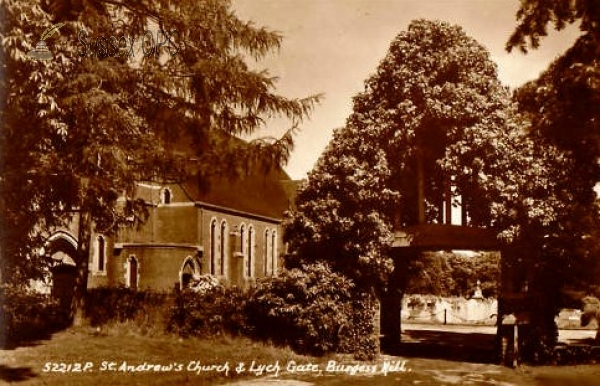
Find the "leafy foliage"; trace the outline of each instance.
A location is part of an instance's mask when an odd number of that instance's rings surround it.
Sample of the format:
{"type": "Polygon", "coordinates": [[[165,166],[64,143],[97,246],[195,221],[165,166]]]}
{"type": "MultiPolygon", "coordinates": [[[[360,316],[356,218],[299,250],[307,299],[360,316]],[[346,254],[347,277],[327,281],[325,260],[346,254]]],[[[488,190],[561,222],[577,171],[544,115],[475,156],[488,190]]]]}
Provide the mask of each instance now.
{"type": "MultiPolygon", "coordinates": [[[[410,24],[408,30],[399,34],[375,72],[365,83],[365,90],[354,98],[353,110],[344,127],[338,130],[297,196],[297,209],[287,221],[286,239],[289,243],[288,265],[293,267],[307,261],[327,261],[335,269],[355,280],[360,287],[385,291],[388,277],[394,268],[388,253],[393,229],[424,223],[442,222],[441,204],[450,185],[454,186],[468,215],[469,225],[492,228],[510,250],[506,255],[504,267],[521,275],[523,284],[529,279],[532,292],[556,299],[562,283],[561,270],[571,265],[575,256],[570,252],[576,238],[580,240],[586,235],[578,230],[570,241],[556,236],[574,230],[569,221],[573,212],[571,202],[577,200],[579,188],[572,189],[566,182],[578,168],[569,148],[545,140],[536,127],[536,118],[512,101],[509,91],[498,82],[496,67],[487,51],[457,26],[435,21],[417,20],[410,24]],[[423,196],[425,203],[421,205],[418,196],[423,196]]],[[[551,323],[559,307],[551,301],[539,301],[531,311],[535,316],[535,341],[550,349],[555,335],[551,323]]],[[[594,223],[593,214],[586,221],[594,223]]]]}
{"type": "Polygon", "coordinates": [[[593,296],[589,296],[582,299],[583,308],[583,312],[581,320],[582,327],[588,325],[592,320],[596,319],[597,321],[600,316],[600,299],[593,296]]]}
{"type": "Polygon", "coordinates": [[[158,293],[147,291],[136,291],[126,287],[112,288],[102,287],[88,290],[86,297],[86,307],[85,314],[89,322],[93,326],[100,326],[113,323],[136,322],[142,329],[146,328],[163,327],[164,329],[165,324],[163,318],[164,310],[168,308],[171,303],[170,297],[164,293],[158,293]]]}
{"type": "Polygon", "coordinates": [[[193,292],[200,293],[204,293],[210,291],[211,289],[220,285],[219,279],[212,275],[208,274],[204,274],[197,277],[193,277],[189,285],[189,289],[193,292]]]}
{"type": "Polygon", "coordinates": [[[318,96],[296,99],[285,98],[275,92],[276,81],[265,71],[252,70],[247,64],[248,57],[258,61],[281,44],[281,35],[241,20],[234,14],[229,0],[128,2],[98,0],[61,2],[36,0],[10,1],[0,3],[2,19],[0,65],[4,73],[0,77],[2,131],[0,141],[0,190],[2,261],[1,281],[24,282],[28,278],[42,275],[49,262],[37,252],[50,230],[73,220],[76,212],[81,214],[76,298],[81,300],[86,287],[90,229],[107,234],[133,219],[139,224],[145,219],[144,204],[134,198],[134,183],[143,179],[167,183],[193,177],[202,184],[208,173],[237,174],[249,163],[256,162],[268,167],[286,162],[291,148],[293,131],[318,100],[318,96]],[[94,55],[83,55],[79,32],[83,30],[90,36],[88,43],[124,37],[129,42],[134,39],[137,56],[110,54],[106,46],[96,45],[94,55]],[[281,116],[291,121],[291,128],[280,139],[256,139],[249,144],[232,137],[252,134],[272,116],[281,116]],[[179,48],[175,55],[163,49],[159,55],[142,55],[140,41],[148,30],[156,34],[158,29],[170,32],[176,30],[171,43],[179,48]],[[63,25],[47,42],[54,59],[44,62],[29,59],[26,54],[34,49],[40,33],[59,20],[63,25]],[[180,143],[189,146],[183,152],[180,143]]]}
{"type": "Polygon", "coordinates": [[[378,346],[373,327],[374,305],[371,297],[357,289],[352,281],[334,272],[324,264],[304,265],[301,269],[284,270],[279,277],[267,278],[259,281],[248,305],[249,320],[254,329],[254,334],[259,338],[269,340],[275,343],[288,345],[302,353],[321,355],[334,352],[349,352],[361,359],[372,359],[377,352],[378,346]]]}
{"type": "MultiPolygon", "coordinates": [[[[551,195],[555,212],[553,221],[541,224],[523,224],[522,228],[527,235],[528,243],[523,249],[528,251],[529,256],[521,256],[529,265],[528,271],[535,272],[530,288],[536,293],[543,293],[549,300],[536,305],[540,308],[538,314],[545,315],[546,322],[540,321],[538,327],[543,330],[561,306],[560,292],[578,293],[582,295],[596,291],[598,284],[600,241],[598,230],[600,226],[600,202],[594,189],[600,181],[600,132],[598,110],[600,99],[600,85],[599,54],[600,32],[598,18],[600,8],[597,1],[587,0],[546,2],[534,0],[522,1],[517,16],[519,23],[506,45],[508,50],[517,47],[526,52],[528,47],[537,48],[550,23],[558,31],[568,24],[578,22],[582,33],[573,46],[553,62],[539,78],[526,84],[515,92],[515,99],[518,103],[520,112],[531,123],[530,134],[541,149],[555,148],[560,151],[564,160],[550,175],[554,181],[555,193],[551,195]]],[[[548,335],[551,339],[553,334],[548,326],[548,335]]]]}
{"type": "Polygon", "coordinates": [[[581,318],[581,325],[586,326],[595,320],[598,325],[598,329],[595,338],[596,342],[600,342],[600,301],[597,297],[591,296],[587,296],[582,299],[582,308],[583,312],[581,318]]]}
{"type": "Polygon", "coordinates": [[[457,296],[472,297],[478,279],[481,283],[483,297],[498,297],[500,274],[500,258],[499,253],[481,253],[475,256],[465,256],[460,254],[443,252],[426,252],[408,266],[410,273],[406,292],[413,294],[429,294],[446,297],[457,296]]]}
{"type": "Polygon", "coordinates": [[[521,222],[546,223],[556,218],[552,197],[554,186],[548,171],[564,161],[559,152],[552,149],[539,150],[525,134],[523,121],[517,118],[508,90],[499,83],[495,66],[484,48],[464,33],[460,27],[440,22],[420,20],[411,23],[408,30],[398,35],[374,74],[365,83],[365,91],[354,97],[354,108],[344,128],[339,129],[298,194],[297,209],[287,221],[286,238],[290,246],[287,261],[291,267],[303,261],[324,260],[362,285],[384,288],[393,265],[388,253],[393,228],[418,224],[417,182],[420,171],[424,174],[425,222],[438,222],[445,187],[452,181],[468,209],[471,225],[494,227],[507,242],[518,236],[521,222]]]}
{"type": "Polygon", "coordinates": [[[174,304],[168,312],[167,330],[182,336],[211,336],[227,334],[232,335],[248,334],[251,329],[248,324],[245,309],[250,294],[236,287],[226,287],[222,285],[216,285],[202,292],[197,292],[189,290],[185,290],[177,294],[174,304]]]}
{"type": "Polygon", "coordinates": [[[59,303],[46,294],[41,294],[22,286],[15,286],[3,285],[0,289],[0,347],[8,347],[26,340],[43,338],[52,333],[65,326],[67,322],[67,318],[61,311],[59,303]]]}
{"type": "Polygon", "coordinates": [[[596,38],[600,37],[600,6],[596,0],[557,0],[550,2],[539,0],[522,0],[517,15],[518,25],[510,37],[506,46],[509,51],[516,46],[524,52],[527,52],[527,45],[535,49],[539,47],[541,37],[547,36],[547,30],[548,24],[552,24],[555,29],[562,30],[566,25],[579,22],[579,28],[584,34],[597,37],[596,38]]]}

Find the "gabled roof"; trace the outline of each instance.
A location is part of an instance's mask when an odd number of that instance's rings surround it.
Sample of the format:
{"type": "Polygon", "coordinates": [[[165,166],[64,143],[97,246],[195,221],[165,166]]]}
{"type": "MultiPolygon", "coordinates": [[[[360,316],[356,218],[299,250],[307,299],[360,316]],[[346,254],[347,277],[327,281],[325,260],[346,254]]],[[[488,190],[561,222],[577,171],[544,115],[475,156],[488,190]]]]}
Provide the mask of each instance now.
{"type": "Polygon", "coordinates": [[[288,196],[288,190],[285,186],[291,181],[288,175],[283,170],[273,170],[265,174],[258,171],[238,177],[212,176],[200,181],[189,180],[182,184],[182,188],[192,201],[206,203],[250,213],[274,218],[281,219],[285,211],[289,209],[293,197],[288,196]]]}
{"type": "Polygon", "coordinates": [[[300,186],[304,180],[293,180],[279,180],[284,190],[289,203],[290,203],[290,209],[295,209],[295,202],[298,191],[300,186]]]}
{"type": "MultiPolygon", "coordinates": [[[[222,174],[207,174],[206,170],[197,171],[198,177],[192,177],[180,184],[166,183],[162,186],[169,186],[173,191],[179,193],[174,196],[176,202],[200,202],[257,215],[278,219],[282,218],[285,211],[289,209],[295,197],[297,183],[290,178],[281,168],[275,165],[268,168],[269,161],[263,162],[255,159],[247,164],[242,164],[232,158],[230,165],[228,157],[220,156],[217,152],[215,161],[220,167],[239,171],[222,174]]],[[[204,151],[210,154],[212,150],[222,148],[239,152],[247,148],[248,144],[244,140],[219,130],[205,132],[207,137],[200,141],[193,141],[189,134],[181,133],[177,136],[165,136],[164,145],[173,154],[196,157],[204,151]]],[[[136,196],[143,199],[147,202],[154,203],[158,202],[161,187],[156,183],[140,183],[137,188],[136,196]]]]}

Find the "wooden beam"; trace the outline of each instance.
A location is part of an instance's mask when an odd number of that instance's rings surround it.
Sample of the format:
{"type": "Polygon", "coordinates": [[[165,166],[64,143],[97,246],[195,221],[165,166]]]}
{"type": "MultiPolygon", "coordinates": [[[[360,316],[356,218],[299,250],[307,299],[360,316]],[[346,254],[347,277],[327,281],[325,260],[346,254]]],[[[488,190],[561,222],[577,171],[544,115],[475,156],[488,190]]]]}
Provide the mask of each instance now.
{"type": "Polygon", "coordinates": [[[500,250],[500,244],[495,233],[491,229],[441,224],[423,224],[415,226],[403,228],[395,232],[394,241],[392,245],[393,248],[403,248],[407,247],[431,250],[448,250],[452,249],[463,250],[500,250]]]}

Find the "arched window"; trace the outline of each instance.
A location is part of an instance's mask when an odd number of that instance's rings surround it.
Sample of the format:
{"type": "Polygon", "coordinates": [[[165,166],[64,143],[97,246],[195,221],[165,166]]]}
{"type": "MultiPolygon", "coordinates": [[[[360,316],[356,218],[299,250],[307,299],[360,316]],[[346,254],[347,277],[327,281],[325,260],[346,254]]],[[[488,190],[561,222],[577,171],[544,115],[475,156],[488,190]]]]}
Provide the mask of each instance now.
{"type": "Polygon", "coordinates": [[[127,268],[127,286],[134,290],[138,288],[138,262],[137,258],[133,255],[128,257],[127,268]]]}
{"type": "Polygon", "coordinates": [[[250,225],[248,228],[248,237],[247,244],[248,248],[246,266],[246,277],[253,277],[254,254],[255,240],[254,228],[250,225]]]}
{"type": "Polygon", "coordinates": [[[104,236],[99,235],[101,236],[97,236],[96,241],[96,258],[97,256],[96,263],[96,268],[98,272],[102,272],[105,270],[106,256],[106,242],[104,236]]]}
{"type": "Polygon", "coordinates": [[[172,193],[170,189],[168,188],[163,188],[161,192],[161,195],[160,200],[162,204],[170,204],[172,199],[172,193]]]}
{"type": "Polygon", "coordinates": [[[277,260],[278,256],[277,247],[277,235],[276,231],[273,231],[271,236],[272,240],[271,245],[272,267],[272,272],[274,275],[277,271],[277,260]]]}
{"type": "Polygon", "coordinates": [[[272,267],[270,241],[270,234],[269,229],[265,229],[264,242],[264,258],[265,276],[271,273],[272,271],[272,267]]]}
{"type": "Polygon", "coordinates": [[[215,275],[217,271],[216,267],[217,261],[217,256],[218,251],[217,242],[217,220],[213,219],[210,224],[210,274],[215,275]]]}
{"type": "Polygon", "coordinates": [[[243,223],[240,227],[240,252],[244,258],[245,260],[246,254],[246,240],[245,235],[246,237],[245,226],[243,223]]]}
{"type": "Polygon", "coordinates": [[[193,260],[189,255],[185,260],[180,273],[180,281],[181,289],[188,288],[191,284],[194,278],[200,274],[200,267],[198,262],[193,260]]]}
{"type": "Polygon", "coordinates": [[[228,229],[226,221],[222,221],[220,229],[220,275],[225,276],[227,272],[226,271],[228,252],[227,250],[228,246],[228,229]]]}

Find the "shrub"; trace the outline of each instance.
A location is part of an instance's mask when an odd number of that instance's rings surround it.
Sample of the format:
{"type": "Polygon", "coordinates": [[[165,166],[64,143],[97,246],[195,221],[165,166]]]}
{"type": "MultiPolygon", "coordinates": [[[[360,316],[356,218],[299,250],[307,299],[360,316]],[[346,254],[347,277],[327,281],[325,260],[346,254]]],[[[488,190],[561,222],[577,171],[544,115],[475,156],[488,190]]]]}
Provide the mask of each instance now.
{"type": "Polygon", "coordinates": [[[572,346],[563,344],[556,347],[555,346],[552,364],[561,365],[597,364],[600,360],[600,349],[598,346],[586,345],[576,345],[572,346]]]}
{"type": "Polygon", "coordinates": [[[172,301],[168,294],[145,291],[136,291],[125,287],[113,288],[106,288],[102,287],[88,290],[86,297],[86,301],[85,314],[92,326],[100,326],[113,323],[135,322],[135,325],[145,332],[150,329],[161,329],[163,332],[166,327],[164,320],[166,312],[172,301]]]}
{"type": "Polygon", "coordinates": [[[379,344],[378,337],[375,336],[375,328],[374,324],[375,306],[374,298],[366,293],[362,292],[354,291],[354,297],[352,301],[351,314],[350,320],[351,320],[350,328],[341,335],[339,352],[352,353],[357,360],[372,360],[379,351],[379,344]]]}
{"type": "Polygon", "coordinates": [[[581,300],[583,312],[581,319],[581,325],[586,326],[592,322],[595,318],[597,320],[600,315],[600,301],[598,298],[591,296],[586,296],[581,300]]]}
{"type": "Polygon", "coordinates": [[[45,338],[48,334],[55,332],[64,327],[69,323],[68,317],[61,310],[59,302],[47,294],[39,293],[29,288],[22,286],[12,286],[6,285],[0,287],[0,304],[1,308],[0,325],[0,342],[0,346],[5,347],[13,345],[26,340],[45,338]]]}
{"type": "Polygon", "coordinates": [[[190,285],[189,283],[189,288],[192,292],[199,293],[205,293],[218,286],[221,284],[218,278],[212,275],[208,274],[203,274],[205,275],[200,275],[192,278],[190,285]]]}
{"type": "Polygon", "coordinates": [[[598,327],[595,339],[596,343],[600,343],[600,301],[597,297],[591,296],[587,296],[582,299],[582,306],[583,312],[581,318],[581,325],[586,326],[590,324],[594,319],[598,323],[598,327]]]}
{"type": "Polygon", "coordinates": [[[538,308],[538,312],[532,312],[531,323],[522,327],[523,332],[519,335],[522,343],[521,356],[524,361],[535,364],[544,364],[551,363],[553,359],[554,351],[558,341],[558,327],[553,318],[553,314],[549,313],[545,316],[538,308]]]}
{"type": "Polygon", "coordinates": [[[352,280],[333,272],[326,264],[319,263],[281,272],[280,276],[259,280],[251,296],[247,310],[250,324],[254,327],[253,333],[256,337],[282,345],[288,345],[301,353],[320,355],[333,352],[347,352],[366,359],[374,357],[377,351],[377,342],[373,334],[373,302],[369,296],[357,290],[352,280]]]}
{"type": "Polygon", "coordinates": [[[222,285],[216,285],[199,292],[192,290],[185,290],[176,295],[175,303],[169,311],[167,330],[183,336],[206,336],[227,334],[232,335],[240,335],[248,332],[249,328],[244,310],[247,300],[248,294],[236,287],[226,287],[222,285]]]}

